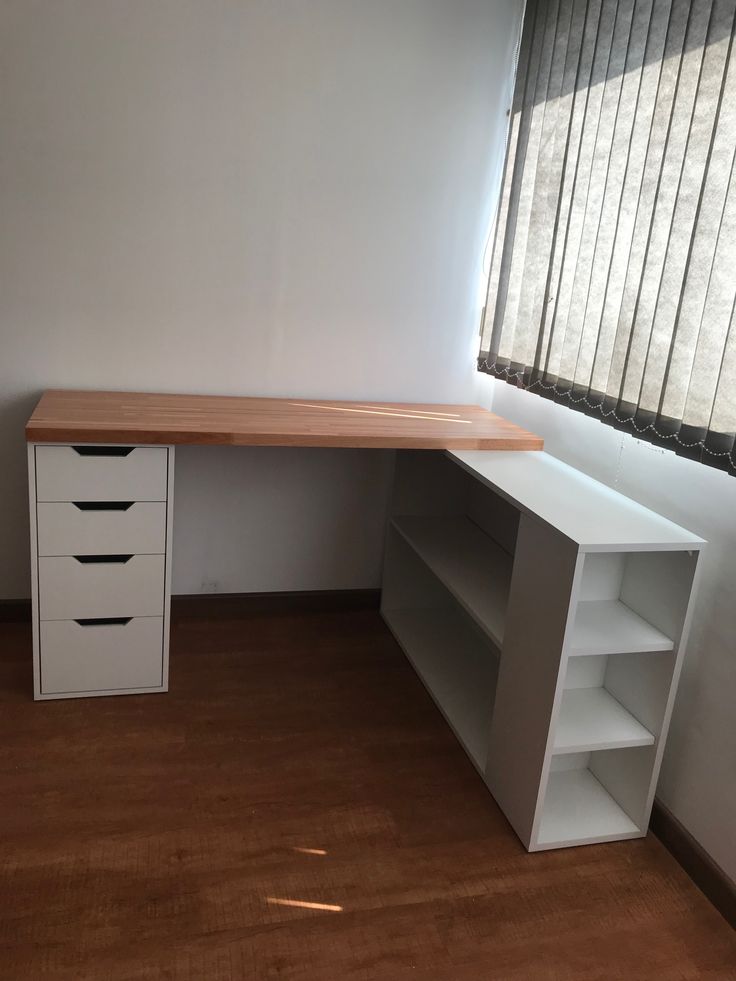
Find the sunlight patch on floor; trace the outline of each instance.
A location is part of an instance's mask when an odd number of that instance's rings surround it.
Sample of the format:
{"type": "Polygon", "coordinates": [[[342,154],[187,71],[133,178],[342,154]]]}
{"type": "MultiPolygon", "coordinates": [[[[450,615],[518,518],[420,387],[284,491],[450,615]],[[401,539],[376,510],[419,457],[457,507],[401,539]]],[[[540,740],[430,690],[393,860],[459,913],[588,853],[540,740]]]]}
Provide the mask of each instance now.
{"type": "Polygon", "coordinates": [[[336,912],[342,912],[344,907],[337,905],[311,902],[284,898],[270,897],[266,897],[266,902],[271,905],[302,908],[307,909],[336,912]]]}

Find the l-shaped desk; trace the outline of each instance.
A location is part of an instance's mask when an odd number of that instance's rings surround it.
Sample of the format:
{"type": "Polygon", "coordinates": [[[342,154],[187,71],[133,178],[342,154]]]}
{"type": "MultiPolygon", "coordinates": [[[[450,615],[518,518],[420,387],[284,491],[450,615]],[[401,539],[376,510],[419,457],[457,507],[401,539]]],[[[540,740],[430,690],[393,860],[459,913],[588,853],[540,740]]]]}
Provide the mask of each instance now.
{"type": "Polygon", "coordinates": [[[185,444],[370,448],[397,450],[387,535],[382,597],[383,617],[527,849],[535,850],[645,835],[688,631],[702,539],[542,453],[542,439],[479,407],[54,390],[45,393],[27,424],[31,526],[34,692],[36,699],[164,692],[168,687],[169,623],[175,445],[185,444]]]}

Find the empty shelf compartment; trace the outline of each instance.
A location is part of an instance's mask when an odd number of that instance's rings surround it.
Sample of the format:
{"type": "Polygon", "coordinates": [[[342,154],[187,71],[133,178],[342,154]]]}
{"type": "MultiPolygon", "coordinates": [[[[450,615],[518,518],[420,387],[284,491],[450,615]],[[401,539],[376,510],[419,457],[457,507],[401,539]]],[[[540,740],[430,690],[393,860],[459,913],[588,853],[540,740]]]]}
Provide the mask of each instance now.
{"type": "Polygon", "coordinates": [[[674,641],[649,623],[618,599],[607,600],[581,600],[578,605],[568,645],[569,656],[656,652],[673,650],[674,641]]]}
{"type": "Polygon", "coordinates": [[[619,702],[603,687],[590,688],[577,688],[564,691],[555,732],[553,747],[553,753],[568,753],[652,745],[655,737],[619,702]]]}
{"type": "Polygon", "coordinates": [[[541,849],[576,845],[615,839],[640,836],[642,832],[590,771],[588,768],[550,772],[537,839],[537,848],[541,849]]]}
{"type": "Polygon", "coordinates": [[[468,518],[461,516],[446,517],[402,516],[394,519],[393,525],[435,575],[498,647],[502,645],[512,568],[512,557],[468,518]]]}
{"type": "Polygon", "coordinates": [[[469,622],[463,622],[462,611],[417,609],[383,610],[385,620],[431,695],[476,766],[482,771],[486,762],[497,675],[497,659],[469,622]]]}

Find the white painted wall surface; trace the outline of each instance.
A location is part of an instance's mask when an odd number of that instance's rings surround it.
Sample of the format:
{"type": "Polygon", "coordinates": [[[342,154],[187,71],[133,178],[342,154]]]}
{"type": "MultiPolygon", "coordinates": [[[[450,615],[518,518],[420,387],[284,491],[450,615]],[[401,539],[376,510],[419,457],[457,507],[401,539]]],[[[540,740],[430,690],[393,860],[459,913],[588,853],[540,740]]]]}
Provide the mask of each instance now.
{"type": "Polygon", "coordinates": [[[480,385],[480,400],[500,414],[544,437],[546,451],[705,538],[709,543],[703,557],[702,575],[689,644],[662,768],[657,795],[731,878],[736,881],[736,663],[736,478],[635,439],[582,414],[484,376],[480,385]]]}
{"type": "MultiPolygon", "coordinates": [[[[399,400],[466,401],[473,382],[479,270],[502,153],[519,0],[154,0],[146,3],[115,0],[5,0],[0,7],[0,215],[0,599],[29,595],[28,537],[23,426],[43,388],[70,387],[399,400]]],[[[386,460],[379,454],[263,452],[182,448],[178,453],[174,592],[195,591],[207,581],[224,590],[370,586],[378,583],[377,527],[384,503],[386,460]],[[348,516],[354,532],[349,557],[332,546],[348,516]],[[277,489],[258,472],[272,466],[285,481],[277,489]],[[265,559],[259,550],[267,527],[273,551],[265,559]],[[308,503],[301,531],[295,515],[308,503]],[[234,494],[229,477],[244,481],[234,494]]]]}

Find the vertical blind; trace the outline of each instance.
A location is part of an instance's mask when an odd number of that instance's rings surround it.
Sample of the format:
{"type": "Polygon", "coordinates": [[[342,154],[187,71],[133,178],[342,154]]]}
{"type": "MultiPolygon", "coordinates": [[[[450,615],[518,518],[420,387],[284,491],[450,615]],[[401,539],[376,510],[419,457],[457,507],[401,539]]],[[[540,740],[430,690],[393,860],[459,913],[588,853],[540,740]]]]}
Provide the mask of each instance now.
{"type": "Polygon", "coordinates": [[[529,0],[524,21],[478,367],[518,386],[569,405],[679,453],[736,473],[736,182],[733,175],[736,144],[736,61],[733,42],[736,0],[529,0]]]}

